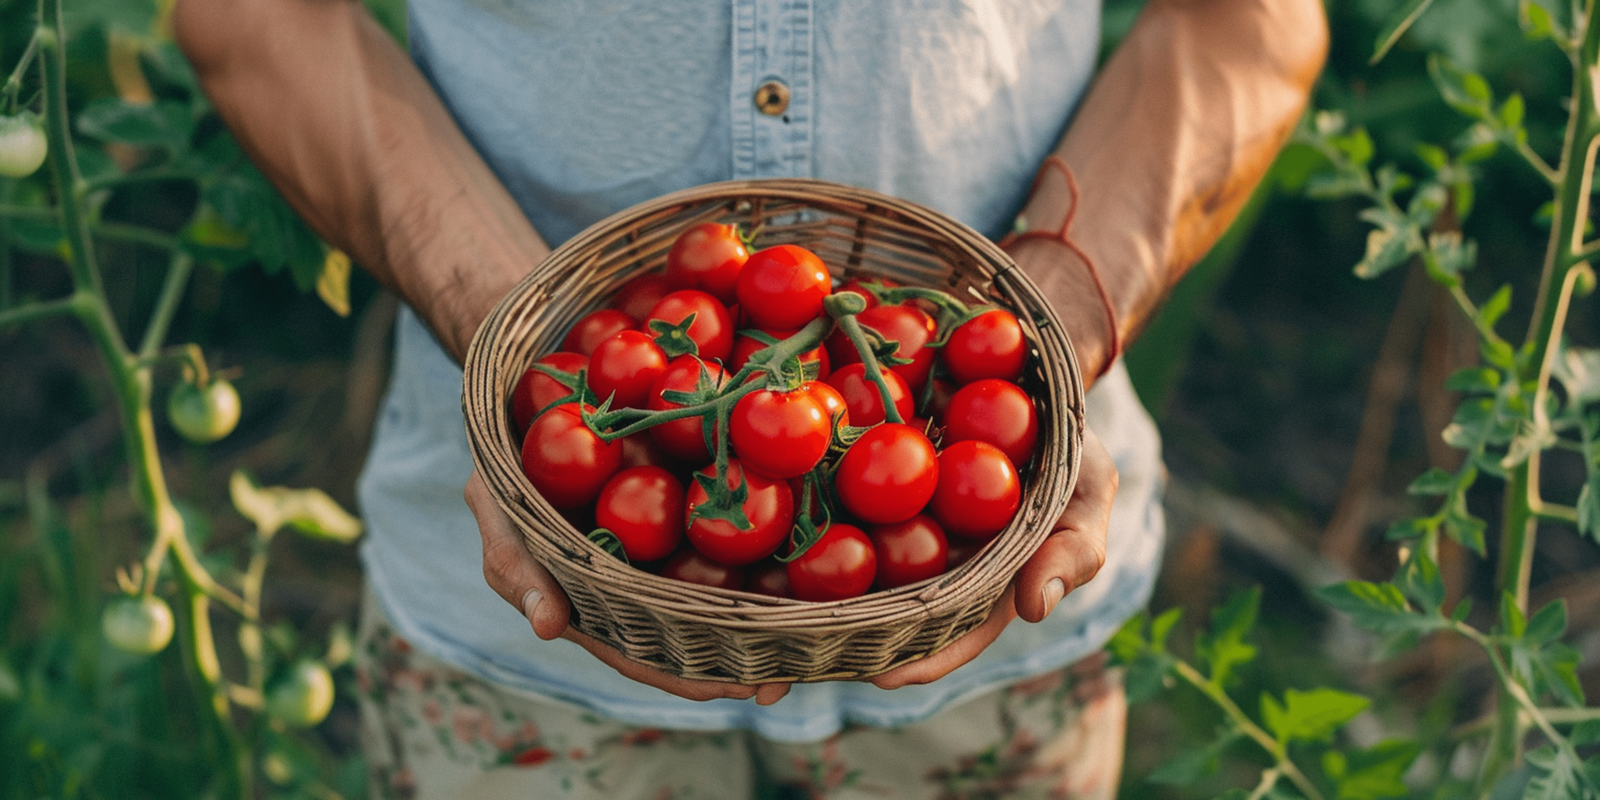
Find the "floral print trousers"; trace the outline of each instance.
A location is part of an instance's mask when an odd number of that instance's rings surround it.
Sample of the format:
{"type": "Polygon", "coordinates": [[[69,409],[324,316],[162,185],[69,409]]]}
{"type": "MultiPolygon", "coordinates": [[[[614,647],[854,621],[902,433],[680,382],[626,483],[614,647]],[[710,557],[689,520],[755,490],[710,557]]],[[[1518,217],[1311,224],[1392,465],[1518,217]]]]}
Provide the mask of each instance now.
{"type": "Polygon", "coordinates": [[[696,732],[632,726],[499,687],[420,652],[395,634],[370,595],[364,605],[356,665],[365,749],[374,799],[463,800],[590,798],[610,800],[768,800],[878,798],[1109,800],[1115,796],[1122,762],[1126,709],[1120,671],[1106,668],[1103,654],[977,697],[920,722],[896,728],[850,727],[820,742],[778,743],[744,731],[696,732]]]}

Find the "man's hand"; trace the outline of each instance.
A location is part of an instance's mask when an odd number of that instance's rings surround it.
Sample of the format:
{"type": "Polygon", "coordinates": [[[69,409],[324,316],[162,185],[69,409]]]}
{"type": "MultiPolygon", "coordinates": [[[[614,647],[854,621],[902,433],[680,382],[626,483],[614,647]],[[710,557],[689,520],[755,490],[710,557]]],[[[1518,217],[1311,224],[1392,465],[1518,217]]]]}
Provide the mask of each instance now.
{"type": "Polygon", "coordinates": [[[532,557],[511,520],[498,505],[475,471],[466,484],[465,498],[478,522],[483,546],[484,575],[491,588],[526,617],[535,633],[542,639],[564,638],[579,645],[624,676],[687,699],[700,701],[721,698],[743,699],[754,697],[759,704],[770,705],[788,693],[789,683],[779,683],[751,686],[720,682],[691,680],[668,674],[627,659],[621,652],[568,626],[570,606],[566,595],[550,573],[532,557]]]}
{"type": "Polygon", "coordinates": [[[934,655],[893,669],[874,678],[872,683],[886,689],[934,681],[976,657],[993,642],[1016,616],[1030,622],[1041,622],[1065,595],[1093,578],[1104,563],[1111,508],[1120,478],[1108,452],[1091,431],[1086,431],[1080,473],[1071,499],[1048,538],[1018,572],[1010,588],[1000,597],[986,621],[934,655]]]}

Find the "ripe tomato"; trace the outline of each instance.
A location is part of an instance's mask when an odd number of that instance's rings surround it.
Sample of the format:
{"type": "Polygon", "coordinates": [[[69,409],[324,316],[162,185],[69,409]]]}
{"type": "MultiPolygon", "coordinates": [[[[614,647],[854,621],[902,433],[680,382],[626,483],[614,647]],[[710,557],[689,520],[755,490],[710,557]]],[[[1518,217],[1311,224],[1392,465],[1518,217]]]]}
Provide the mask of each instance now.
{"type": "MultiPolygon", "coordinates": [[[[768,346],[759,340],[742,334],[736,336],[733,350],[728,363],[730,370],[737,371],[747,364],[751,356],[768,346]]],[[[817,380],[825,379],[830,372],[831,362],[827,348],[820,346],[801,354],[799,358],[802,364],[814,362],[818,365],[817,380]]],[[[799,329],[788,331],[762,331],[781,341],[793,336],[799,329]]]]}
{"type": "Polygon", "coordinates": [[[630,562],[652,561],[666,557],[677,548],[683,536],[685,495],[683,487],[671,473],[659,467],[641,466],[624,469],[614,475],[603,487],[597,499],[595,516],[597,526],[609,530],[617,536],[630,562]]]}
{"type": "Polygon", "coordinates": [[[995,309],[978,315],[954,330],[942,350],[945,365],[956,383],[962,385],[984,378],[997,378],[1015,382],[1022,373],[1026,363],[1028,345],[1017,317],[1002,309],[995,309]]]}
{"type": "Polygon", "coordinates": [[[638,323],[636,319],[618,310],[606,308],[594,311],[581,318],[566,335],[561,346],[561,350],[590,355],[604,341],[620,331],[638,329],[638,323]]]}
{"type": "Polygon", "coordinates": [[[1026,465],[1031,458],[1037,441],[1037,416],[1031,398],[1016,384],[1000,379],[982,379],[963,386],[951,396],[945,411],[945,444],[968,440],[984,441],[1000,449],[1015,466],[1026,465]]]}
{"type": "Polygon", "coordinates": [[[661,320],[675,325],[680,323],[691,314],[695,314],[695,319],[688,331],[688,335],[697,344],[699,358],[706,361],[726,361],[731,354],[735,329],[727,308],[711,294],[697,290],[679,290],[664,296],[647,314],[643,323],[647,329],[651,320],[661,320]]]}
{"type": "MultiPolygon", "coordinates": [[[[917,392],[927,380],[933,364],[935,350],[926,345],[936,337],[937,329],[934,319],[916,307],[908,305],[877,305],[857,315],[856,319],[865,328],[870,328],[889,340],[898,342],[896,357],[909,359],[912,363],[893,366],[889,368],[903,378],[913,393],[917,392]]],[[[862,361],[859,353],[843,332],[837,329],[826,341],[832,364],[841,366],[862,361]]]]}
{"type": "Polygon", "coordinates": [[[878,298],[869,291],[863,288],[864,284],[871,283],[881,284],[886,287],[895,287],[900,285],[897,281],[883,278],[866,278],[856,277],[846,281],[836,292],[851,292],[859,295],[866,301],[866,308],[871,309],[880,304],[878,298]]]}
{"type": "Polygon", "coordinates": [[[709,293],[724,303],[733,303],[738,276],[750,255],[735,226],[709,222],[694,226],[680,234],[667,255],[666,275],[676,288],[698,289],[709,293]]]}
{"type": "Polygon", "coordinates": [[[633,467],[648,466],[671,470],[678,466],[672,458],[653,440],[647,431],[627,435],[620,440],[623,446],[623,452],[621,464],[624,469],[633,467]]]}
{"type": "Polygon", "coordinates": [[[14,116],[0,114],[0,176],[11,178],[21,178],[32,174],[44,163],[48,150],[48,142],[43,123],[33,111],[24,110],[14,116]]]}
{"type": "Polygon", "coordinates": [[[871,541],[861,529],[845,523],[833,523],[807,551],[787,564],[787,573],[793,595],[796,599],[817,602],[840,600],[861,596],[871,587],[877,571],[877,556],[871,541]]]}
{"type": "Polygon", "coordinates": [[[981,540],[991,538],[1010,523],[1020,506],[1020,483],[1014,467],[1000,450],[984,442],[970,440],[955,443],[945,448],[938,456],[938,484],[929,507],[931,512],[948,534],[981,540]]]}
{"type": "Polygon", "coordinates": [[[601,343],[591,355],[587,379],[588,385],[600,402],[613,396],[611,408],[644,408],[648,401],[650,388],[667,366],[667,357],[649,334],[635,330],[618,332],[601,343]]]}
{"type": "Polygon", "coordinates": [[[610,306],[637,320],[643,319],[655,305],[661,299],[674,288],[666,276],[660,273],[648,273],[634,278],[621,286],[612,296],[610,306]]]}
{"type": "MultiPolygon", "coordinates": [[[[538,412],[558,400],[571,395],[573,390],[567,388],[551,377],[537,370],[529,368],[519,380],[512,394],[512,413],[518,432],[524,434],[538,412]]],[[[590,358],[581,354],[570,352],[556,352],[540,358],[535,362],[574,375],[588,367],[590,358]]]]}
{"type": "Polygon", "coordinates": [[[944,531],[934,519],[925,513],[920,513],[905,521],[875,526],[868,531],[877,555],[877,577],[874,585],[880,589],[889,589],[911,584],[944,573],[947,564],[949,545],[944,531]]]}
{"type": "Polygon", "coordinates": [[[161,651],[169,644],[175,629],[175,621],[171,609],[162,598],[149,595],[124,596],[111,600],[104,609],[101,622],[103,635],[115,648],[136,655],[150,655],[161,651]]]}
{"type": "Polygon", "coordinates": [[[779,245],[758,251],[752,255],[739,276],[736,293],[744,313],[757,328],[783,330],[800,328],[823,314],[822,300],[831,293],[831,279],[822,261],[810,251],[796,245],[779,245]]]}
{"type": "Polygon", "coordinates": [[[621,465],[623,446],[620,441],[605,442],[587,427],[576,403],[557,407],[535,419],[530,426],[522,448],[522,468],[532,484],[551,505],[559,509],[573,509],[593,502],[605,484],[621,465]]]}
{"type": "Polygon", "coordinates": [[[940,480],[940,465],[932,443],[920,432],[904,424],[885,423],[869,429],[846,452],[839,462],[835,478],[838,497],[846,510],[865,522],[883,524],[903,521],[917,514],[926,506],[940,480]]]}
{"type": "MultiPolygon", "coordinates": [[[[706,492],[696,480],[687,492],[688,519],[686,533],[694,547],[711,559],[728,566],[741,566],[755,562],[773,553],[787,539],[794,522],[794,498],[786,482],[771,480],[743,469],[737,459],[730,459],[725,479],[729,488],[734,490],[742,479],[746,485],[748,494],[741,508],[752,526],[749,530],[741,530],[728,521],[693,516],[694,510],[708,500],[706,492]]],[[[701,474],[714,475],[714,465],[700,470],[701,474]]]]}
{"type": "Polygon", "coordinates": [[[744,570],[736,566],[730,566],[719,563],[692,548],[684,548],[662,566],[660,574],[665,577],[705,586],[734,590],[742,589],[745,582],[744,570]]]}
{"type": "Polygon", "coordinates": [[[292,727],[307,728],[320,723],[331,710],[335,692],[333,680],[326,666],[317,660],[302,659],[292,665],[271,684],[266,700],[266,710],[270,716],[292,727]]]}
{"type": "Polygon", "coordinates": [[[749,568],[744,589],[750,592],[780,598],[794,598],[787,572],[787,565],[772,559],[766,559],[749,568]]]}
{"type": "Polygon", "coordinates": [[[729,421],[729,442],[743,465],[750,471],[772,479],[783,480],[804,474],[817,465],[826,453],[831,437],[830,420],[823,405],[809,392],[760,389],[746,395],[736,403],[729,421]]]}
{"type": "MultiPolygon", "coordinates": [[[[881,394],[877,386],[866,377],[864,365],[858,363],[842,367],[832,372],[826,382],[838,391],[843,398],[849,411],[851,424],[862,427],[874,425],[885,420],[886,416],[881,394]]],[[[911,419],[914,413],[914,399],[903,378],[891,371],[883,370],[882,375],[889,388],[889,393],[903,421],[911,419]]]]}
{"type": "MultiPolygon", "coordinates": [[[[697,467],[710,462],[712,455],[706,443],[711,433],[711,421],[703,417],[694,417],[664,422],[648,429],[651,438],[671,457],[697,467]]],[[[726,378],[723,368],[716,363],[705,363],[692,356],[680,356],[672,360],[652,386],[647,407],[652,412],[683,407],[664,399],[661,394],[666,391],[691,392],[695,390],[703,364],[713,387],[720,389],[726,378]]]]}
{"type": "Polygon", "coordinates": [[[843,395],[835,388],[827,383],[819,381],[809,381],[802,384],[800,389],[809,392],[821,403],[830,422],[830,431],[834,419],[842,415],[842,423],[846,425],[850,424],[850,419],[848,406],[843,395]]]}
{"type": "Polygon", "coordinates": [[[217,441],[231,433],[237,425],[241,411],[239,395],[231,383],[225,379],[213,378],[204,388],[186,380],[180,381],[171,392],[167,408],[170,423],[183,437],[193,443],[205,444],[217,441]]]}

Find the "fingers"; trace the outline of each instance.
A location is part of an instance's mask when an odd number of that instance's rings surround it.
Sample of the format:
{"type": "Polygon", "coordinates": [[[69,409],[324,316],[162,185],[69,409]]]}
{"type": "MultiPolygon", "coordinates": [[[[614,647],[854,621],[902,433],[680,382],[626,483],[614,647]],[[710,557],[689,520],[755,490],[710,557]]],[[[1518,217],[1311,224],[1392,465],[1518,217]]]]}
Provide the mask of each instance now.
{"type": "Polygon", "coordinates": [[[1029,622],[1037,622],[1045,618],[1065,594],[1082,585],[1095,576],[1104,563],[1111,508],[1118,486],[1118,473],[1109,453],[1093,433],[1086,430],[1079,475],[1072,497],[1051,534],[1018,573],[1016,580],[1016,607],[1018,615],[1029,622]]]}
{"type": "Polygon", "coordinates": [[[483,546],[483,568],[486,581],[493,590],[525,616],[538,636],[547,640],[558,638],[567,628],[571,609],[566,595],[554,578],[528,551],[521,535],[484,485],[478,473],[474,471],[466,484],[464,496],[478,523],[483,546]]]}
{"type": "Polygon", "coordinates": [[[974,658],[995,640],[1016,615],[1013,604],[1014,588],[1009,586],[993,607],[988,618],[981,624],[933,655],[901,666],[873,678],[872,683],[880,688],[893,689],[908,685],[929,683],[940,678],[974,658]]]}

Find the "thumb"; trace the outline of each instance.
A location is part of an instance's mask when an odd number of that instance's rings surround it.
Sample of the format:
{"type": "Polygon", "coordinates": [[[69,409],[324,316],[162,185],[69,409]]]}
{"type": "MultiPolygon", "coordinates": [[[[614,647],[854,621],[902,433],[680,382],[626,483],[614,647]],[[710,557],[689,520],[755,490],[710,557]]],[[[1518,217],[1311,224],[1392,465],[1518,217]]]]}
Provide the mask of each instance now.
{"type": "Polygon", "coordinates": [[[529,552],[521,534],[484,484],[478,472],[474,471],[467,482],[463,496],[477,521],[482,541],[484,575],[489,587],[526,617],[534,631],[541,639],[556,639],[567,629],[570,613],[570,605],[566,595],[552,575],[529,552]]]}

